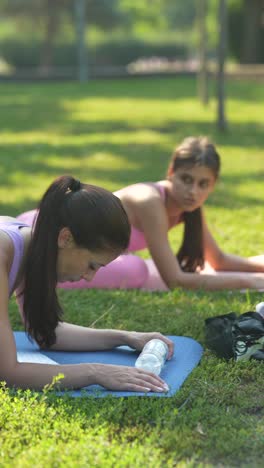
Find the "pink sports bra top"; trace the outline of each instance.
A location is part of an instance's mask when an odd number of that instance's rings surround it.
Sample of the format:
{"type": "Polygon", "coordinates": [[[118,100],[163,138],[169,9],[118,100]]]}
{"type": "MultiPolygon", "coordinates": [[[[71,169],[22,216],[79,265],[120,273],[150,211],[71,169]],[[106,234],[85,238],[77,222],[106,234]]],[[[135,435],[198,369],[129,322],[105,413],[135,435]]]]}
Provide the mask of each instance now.
{"type": "MultiPolygon", "coordinates": [[[[131,226],[131,233],[129,245],[127,250],[128,252],[132,252],[145,249],[147,246],[146,240],[143,232],[133,226],[131,226]]],[[[158,191],[160,195],[163,202],[165,203],[166,196],[165,187],[164,187],[157,182],[156,183],[152,182],[154,183],[146,183],[153,186],[158,190],[158,191]]],[[[182,220],[183,219],[178,219],[174,225],[175,225],[179,224],[182,220]]],[[[118,190],[114,193],[118,196],[118,190]]]]}
{"type": "Polygon", "coordinates": [[[24,240],[20,230],[21,227],[27,227],[27,225],[22,222],[18,221],[8,221],[0,223],[0,230],[4,231],[11,239],[13,243],[14,247],[14,256],[9,276],[9,296],[12,293],[20,265],[23,257],[24,247],[24,240]]]}

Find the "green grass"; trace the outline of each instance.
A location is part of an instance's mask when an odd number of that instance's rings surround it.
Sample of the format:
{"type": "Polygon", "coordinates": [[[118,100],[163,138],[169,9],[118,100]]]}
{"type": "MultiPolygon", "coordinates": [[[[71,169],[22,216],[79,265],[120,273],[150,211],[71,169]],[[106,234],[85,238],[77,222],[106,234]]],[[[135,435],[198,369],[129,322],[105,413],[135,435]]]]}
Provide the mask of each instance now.
{"type": "MultiPolygon", "coordinates": [[[[252,255],[264,252],[263,208],[264,204],[263,179],[264,115],[263,111],[264,87],[256,82],[228,82],[228,115],[230,127],[226,135],[218,134],[215,125],[215,99],[205,109],[197,102],[195,83],[192,79],[166,79],[144,79],[93,82],[83,85],[75,83],[39,84],[0,84],[1,113],[0,118],[0,208],[2,214],[16,215],[35,206],[46,187],[58,174],[71,173],[82,180],[102,185],[112,190],[136,181],[157,180],[163,177],[172,149],[184,136],[206,134],[214,140],[222,156],[222,176],[215,192],[207,203],[206,210],[209,223],[219,244],[230,253],[252,255]]],[[[3,387],[0,393],[0,421],[1,433],[0,466],[32,467],[59,466],[145,467],[178,466],[263,466],[264,426],[263,363],[226,363],[216,358],[206,349],[202,361],[173,398],[84,399],[59,398],[49,391],[40,396],[30,392],[13,392],[3,387]]],[[[108,309],[107,314],[97,322],[96,326],[150,331],[158,330],[164,333],[191,336],[204,344],[203,322],[206,317],[232,311],[243,313],[263,298],[260,293],[174,291],[169,293],[148,293],[133,291],[59,291],[67,319],[83,325],[90,325],[108,309]]],[[[15,304],[11,301],[10,312],[13,329],[22,329],[15,304]]],[[[170,236],[176,251],[181,235],[180,229],[170,236]]]]}

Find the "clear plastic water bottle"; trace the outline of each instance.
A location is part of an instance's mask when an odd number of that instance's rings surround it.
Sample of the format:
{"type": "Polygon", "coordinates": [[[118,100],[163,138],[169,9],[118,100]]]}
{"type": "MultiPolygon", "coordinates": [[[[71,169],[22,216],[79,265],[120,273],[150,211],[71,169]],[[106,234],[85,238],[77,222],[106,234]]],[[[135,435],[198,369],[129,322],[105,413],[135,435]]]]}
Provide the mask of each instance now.
{"type": "Polygon", "coordinates": [[[264,302],[261,302],[257,304],[256,307],[256,311],[264,320],[264,302]]]}
{"type": "Polygon", "coordinates": [[[158,375],[160,374],[166,360],[168,356],[168,348],[167,344],[163,341],[158,339],[153,339],[147,342],[135,363],[135,367],[140,368],[158,375]]]}

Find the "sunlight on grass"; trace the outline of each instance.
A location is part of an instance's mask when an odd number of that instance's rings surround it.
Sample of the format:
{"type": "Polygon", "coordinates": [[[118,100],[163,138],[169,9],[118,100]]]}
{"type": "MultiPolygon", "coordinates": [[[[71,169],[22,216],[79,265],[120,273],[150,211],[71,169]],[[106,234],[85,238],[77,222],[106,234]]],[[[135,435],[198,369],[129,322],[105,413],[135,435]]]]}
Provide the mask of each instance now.
{"type": "Polygon", "coordinates": [[[213,117],[214,107],[212,104],[207,111],[197,102],[192,99],[184,99],[176,95],[174,99],[162,100],[159,104],[157,113],[157,104],[156,99],[150,99],[146,100],[137,98],[132,99],[120,99],[114,98],[110,99],[102,98],[90,98],[83,102],[83,100],[78,102],[63,103],[66,112],[69,120],[81,121],[89,122],[93,121],[97,122],[103,121],[114,122],[122,119],[123,123],[128,122],[132,128],[141,125],[143,121],[145,125],[149,122],[149,124],[158,124],[162,125],[168,123],[176,117],[187,121],[191,118],[198,121],[205,120],[213,117]],[[115,109],[113,113],[113,105],[115,109]]]}
{"type": "MultiPolygon", "coordinates": [[[[73,156],[72,158],[68,156],[66,160],[64,160],[57,156],[50,156],[48,160],[48,164],[49,168],[56,167],[56,169],[62,168],[61,169],[63,173],[69,169],[71,170],[78,171],[82,169],[83,165],[87,165],[87,167],[92,168],[99,168],[101,164],[104,166],[107,159],[107,167],[111,167],[111,170],[119,170],[124,167],[124,163],[122,158],[108,152],[98,152],[90,156],[88,154],[87,159],[85,156],[80,159],[73,156]]],[[[137,168],[139,165],[131,163],[126,165],[127,169],[137,168]]]]}
{"type": "Polygon", "coordinates": [[[256,103],[250,103],[242,99],[238,101],[233,101],[231,97],[227,107],[228,111],[232,114],[232,121],[237,122],[255,122],[259,125],[264,124],[264,114],[262,110],[256,106],[256,103]]]}

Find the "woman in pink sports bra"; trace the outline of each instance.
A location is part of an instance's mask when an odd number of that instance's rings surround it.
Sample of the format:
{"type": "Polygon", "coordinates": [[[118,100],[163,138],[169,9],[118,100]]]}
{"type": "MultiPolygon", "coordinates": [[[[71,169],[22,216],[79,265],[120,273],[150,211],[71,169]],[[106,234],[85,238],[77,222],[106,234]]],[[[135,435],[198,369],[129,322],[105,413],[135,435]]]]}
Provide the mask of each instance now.
{"type": "MultiPolygon", "coordinates": [[[[100,270],[89,284],[83,281],[58,285],[61,287],[76,288],[138,288],[150,290],[166,290],[178,287],[194,289],[263,289],[264,256],[244,258],[224,253],[216,243],[207,225],[202,207],[215,186],[220,171],[220,158],[213,144],[205,137],[188,137],[174,151],[167,173],[167,178],[155,183],[140,183],[128,186],[115,192],[125,208],[132,228],[128,252],[133,252],[147,247],[152,259],[146,260],[130,253],[119,257],[105,268],[100,270]],[[181,222],[185,224],[182,244],[176,256],[169,242],[168,235],[169,230],[181,222]]],[[[26,222],[35,212],[28,212],[18,218],[26,222]]]]}
{"type": "Polygon", "coordinates": [[[33,230],[27,225],[12,218],[0,217],[0,283],[1,287],[0,300],[0,381],[6,381],[8,386],[15,387],[39,389],[52,382],[53,378],[59,374],[64,374],[60,384],[60,388],[77,388],[98,384],[108,389],[147,392],[151,391],[162,392],[169,390],[165,382],[158,376],[144,370],[131,367],[92,363],[56,365],[18,362],[15,342],[8,314],[8,300],[14,289],[21,307],[26,330],[31,337],[43,348],[68,351],[108,350],[120,345],[127,345],[140,351],[149,340],[157,337],[167,343],[169,350],[169,359],[173,353],[173,342],[159,333],[142,333],[119,330],[98,330],[64,322],[62,318],[62,309],[57,296],[56,289],[57,282],[86,280],[90,281],[98,270],[119,256],[128,246],[130,234],[130,225],[125,211],[119,199],[106,190],[88,184],[84,184],[70,176],[63,176],[54,181],[43,196],[39,206],[38,216],[33,230]]]}

